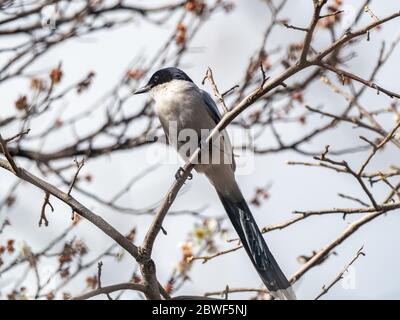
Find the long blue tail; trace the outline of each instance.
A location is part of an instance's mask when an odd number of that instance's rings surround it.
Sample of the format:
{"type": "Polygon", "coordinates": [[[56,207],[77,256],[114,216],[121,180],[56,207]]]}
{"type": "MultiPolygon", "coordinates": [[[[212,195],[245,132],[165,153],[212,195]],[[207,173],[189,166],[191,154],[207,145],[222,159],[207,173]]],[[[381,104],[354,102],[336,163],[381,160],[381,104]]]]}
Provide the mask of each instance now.
{"type": "Polygon", "coordinates": [[[235,201],[231,200],[226,196],[217,191],[221,201],[245,249],[260,277],[267,288],[273,296],[275,298],[291,300],[296,299],[296,297],[291,286],[269,249],[244,198],[240,201],[235,201]]]}

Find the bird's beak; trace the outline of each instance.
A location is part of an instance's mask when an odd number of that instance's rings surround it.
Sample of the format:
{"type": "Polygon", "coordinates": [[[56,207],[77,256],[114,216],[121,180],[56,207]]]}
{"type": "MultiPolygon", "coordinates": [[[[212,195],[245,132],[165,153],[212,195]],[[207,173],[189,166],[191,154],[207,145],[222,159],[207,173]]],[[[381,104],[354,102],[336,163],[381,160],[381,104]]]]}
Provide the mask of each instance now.
{"type": "Polygon", "coordinates": [[[147,85],[145,86],[141,88],[140,88],[133,93],[133,94],[137,95],[135,94],[139,94],[147,92],[151,89],[151,86],[149,85],[147,85]]]}

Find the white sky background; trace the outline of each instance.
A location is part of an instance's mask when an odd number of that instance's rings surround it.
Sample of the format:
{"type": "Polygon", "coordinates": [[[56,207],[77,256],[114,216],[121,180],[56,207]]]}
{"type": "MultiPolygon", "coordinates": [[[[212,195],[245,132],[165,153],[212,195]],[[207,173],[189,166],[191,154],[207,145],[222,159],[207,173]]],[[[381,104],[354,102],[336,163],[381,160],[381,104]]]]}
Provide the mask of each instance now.
{"type": "MultiPolygon", "coordinates": [[[[138,19],[136,24],[110,31],[95,33],[83,38],[66,42],[52,50],[37,62],[30,71],[52,69],[62,60],[64,75],[62,86],[84,77],[90,69],[97,71],[93,85],[87,93],[68,99],[68,107],[65,116],[84,110],[112,87],[134,57],[141,53],[150,54],[156,50],[175,26],[176,20],[171,19],[163,29],[138,19]]],[[[399,257],[400,235],[397,228],[400,218],[395,211],[386,216],[380,217],[364,226],[335,250],[339,255],[330,257],[324,264],[309,271],[294,287],[299,299],[312,299],[320,292],[322,285],[331,281],[363,244],[366,255],[355,263],[355,287],[346,291],[339,283],[325,297],[335,299],[400,298],[399,257]]],[[[320,169],[286,166],[285,160],[313,160],[290,152],[265,156],[256,156],[254,173],[239,176],[238,181],[246,197],[250,199],[256,188],[272,182],[271,197],[261,208],[251,207],[260,227],[281,222],[291,217],[294,210],[306,210],[353,206],[336,195],[340,192],[363,197],[360,187],[349,177],[320,169]]],[[[268,19],[268,12],[261,0],[241,0],[229,15],[221,12],[213,16],[197,35],[191,46],[200,49],[186,56],[181,66],[199,86],[208,65],[212,68],[216,82],[221,90],[228,89],[241,79],[249,58],[259,44],[268,19]]],[[[267,242],[287,276],[291,276],[300,266],[295,257],[319,249],[334,239],[354,218],[342,220],[341,216],[311,217],[282,231],[275,231],[266,235],[267,242]]],[[[38,228],[37,223],[44,194],[33,187],[25,185],[19,189],[17,204],[9,210],[0,212],[0,221],[8,215],[13,226],[0,235],[0,245],[9,238],[24,239],[31,247],[39,249],[70,223],[70,209],[56,200],[51,201],[57,210],[48,216],[50,223],[48,228],[38,228]]],[[[259,287],[260,281],[244,251],[240,251],[211,260],[207,264],[196,263],[192,276],[192,282],[187,282],[179,294],[201,294],[206,291],[223,290],[228,283],[230,287],[259,287]]],[[[89,160],[82,171],[94,175],[93,183],[83,186],[92,192],[109,198],[136,173],[146,168],[147,147],[89,160]]],[[[184,241],[196,220],[188,216],[167,217],[164,224],[169,236],[160,234],[155,244],[154,257],[160,282],[164,283],[181,254],[178,244],[184,241]]],[[[157,202],[165,193],[173,181],[178,164],[162,165],[123,197],[122,204],[136,209],[157,202]]],[[[208,204],[205,214],[219,215],[224,212],[215,193],[205,178],[195,174],[186,193],[176,199],[172,209],[198,209],[208,204]]],[[[361,41],[358,45],[360,54],[350,62],[350,69],[361,76],[367,76],[374,65],[383,37],[390,43],[398,34],[399,28],[398,20],[383,26],[383,31],[371,33],[371,42],[361,41]]],[[[131,226],[137,224],[139,233],[136,242],[140,242],[151,221],[151,217],[124,216],[107,209],[76,193],[78,199],[103,217],[122,233],[129,231],[131,226]]],[[[319,151],[328,143],[335,149],[358,145],[358,136],[365,133],[343,125],[338,129],[315,140],[307,146],[309,151],[319,151]]],[[[306,95],[306,102],[315,107],[323,103],[327,111],[333,112],[346,106],[344,99],[336,95],[326,86],[316,84],[306,95]]],[[[28,88],[29,80],[10,81],[0,86],[1,117],[14,112],[14,101],[28,88]]],[[[102,286],[127,281],[131,272],[132,260],[128,256],[119,264],[104,260],[102,286]]],[[[93,255],[111,245],[111,240],[86,221],[73,232],[86,241],[93,255]]],[[[297,26],[307,26],[311,12],[311,0],[291,0],[280,17],[290,19],[290,23],[297,26]]],[[[400,72],[398,48],[377,77],[377,83],[394,91],[400,91],[399,83],[393,79],[400,72]]],[[[302,32],[277,27],[268,46],[275,47],[303,38],[302,32]]],[[[322,120],[314,116],[315,121],[303,126],[278,126],[278,130],[284,130],[284,137],[294,139],[311,130],[314,124],[322,120]]],[[[379,18],[399,10],[395,0],[373,1],[371,8],[379,18]]],[[[370,89],[362,101],[375,108],[389,105],[391,99],[370,89]]],[[[370,169],[385,167],[399,155],[393,149],[389,149],[370,165],[370,169]]],[[[56,150],[73,137],[67,132],[46,143],[47,150],[56,150]]],[[[0,194],[5,194],[14,180],[4,169],[0,174],[0,194]]],[[[74,294],[80,293],[85,285],[82,279],[67,289],[74,294]]],[[[268,147],[275,143],[268,131],[261,140],[261,146],[268,147]]],[[[345,157],[349,162],[357,164],[365,158],[365,153],[345,157]]],[[[91,130],[99,120],[94,116],[80,131],[91,130]]],[[[133,109],[146,97],[132,97],[128,106],[133,109]]],[[[135,1],[143,5],[156,5],[167,1],[135,1]]],[[[8,286],[12,278],[0,278],[0,287],[8,286]]],[[[327,41],[320,37],[315,47],[327,45],[327,41]]],[[[31,132],[40,132],[42,128],[38,122],[31,132]]],[[[358,7],[363,1],[344,1],[358,7]]],[[[95,265],[87,274],[92,275],[97,271],[95,265]]],[[[15,132],[11,131],[2,133],[5,137],[15,132]]],[[[370,22],[366,14],[362,23],[370,22]]],[[[219,249],[230,248],[229,243],[219,249]]],[[[389,125],[394,119],[387,119],[389,125]]],[[[240,298],[244,295],[231,295],[240,298]]]]}

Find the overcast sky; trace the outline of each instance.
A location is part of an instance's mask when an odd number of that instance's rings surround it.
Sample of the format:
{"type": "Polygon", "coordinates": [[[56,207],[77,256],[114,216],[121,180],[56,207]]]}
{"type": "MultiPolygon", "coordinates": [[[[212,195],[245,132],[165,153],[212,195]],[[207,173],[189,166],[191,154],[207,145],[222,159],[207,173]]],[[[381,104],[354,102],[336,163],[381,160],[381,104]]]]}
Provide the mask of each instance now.
{"type": "MultiPolygon", "coordinates": [[[[352,270],[353,282],[349,290],[338,284],[325,297],[335,299],[400,298],[399,257],[400,234],[398,230],[400,216],[394,211],[367,224],[336,249],[337,254],[322,265],[307,273],[294,287],[299,299],[312,299],[320,292],[322,285],[330,282],[363,244],[366,256],[359,259],[352,270]]],[[[62,61],[65,74],[64,85],[83,77],[90,70],[97,71],[93,87],[84,95],[69,98],[66,117],[83,110],[108,90],[119,78],[134,57],[143,52],[149,55],[159,47],[176,23],[176,17],[167,23],[169,28],[161,28],[142,21],[111,31],[101,32],[63,43],[35,63],[32,72],[53,67],[62,61]]],[[[282,222],[291,217],[294,210],[310,210],[353,205],[337,196],[339,192],[362,196],[359,186],[349,177],[320,169],[287,166],[285,160],[313,160],[291,152],[255,157],[253,170],[237,177],[246,198],[253,196],[255,188],[272,183],[271,197],[261,208],[251,207],[260,226],[282,222]]],[[[265,5],[260,0],[240,0],[230,15],[222,12],[214,15],[193,41],[192,46],[197,49],[185,57],[181,66],[199,86],[208,66],[212,67],[216,81],[222,90],[228,89],[241,79],[249,58],[261,40],[262,33],[269,18],[265,5]]],[[[296,258],[303,253],[307,255],[332,241],[354,218],[343,220],[340,216],[312,217],[282,231],[269,232],[265,237],[286,275],[291,276],[300,266],[296,258]]],[[[54,200],[56,211],[49,216],[50,226],[46,228],[37,228],[37,221],[43,198],[41,191],[25,184],[19,190],[19,202],[10,210],[1,210],[0,218],[7,216],[11,219],[13,227],[0,234],[0,244],[10,237],[24,241],[34,248],[42,247],[70,222],[70,209],[63,204],[54,200]]],[[[222,290],[228,284],[232,287],[258,287],[260,282],[243,249],[205,263],[195,265],[192,280],[179,292],[183,294],[201,294],[205,291],[222,290]]],[[[94,174],[94,182],[85,186],[90,191],[108,198],[136,173],[148,167],[148,154],[161,146],[152,146],[89,160],[82,171],[94,174]]],[[[195,220],[189,216],[166,217],[165,225],[168,235],[159,235],[154,252],[160,282],[165,283],[174,264],[180,259],[179,243],[183,243],[195,220]]],[[[162,164],[121,199],[121,204],[138,209],[161,200],[174,178],[178,163],[162,164]]],[[[204,177],[194,174],[194,179],[188,182],[184,192],[174,203],[172,209],[198,209],[208,205],[204,213],[208,215],[219,215],[224,213],[216,194],[204,177]]],[[[353,71],[363,77],[369,73],[379,51],[382,38],[392,41],[399,31],[399,22],[395,21],[384,26],[381,32],[373,34],[370,42],[360,41],[358,56],[349,64],[353,71]]],[[[127,232],[134,223],[138,226],[138,241],[142,238],[152,218],[121,215],[97,204],[81,195],[76,194],[78,199],[100,214],[121,232],[127,232]]],[[[356,145],[360,132],[342,124],[340,128],[313,141],[306,147],[311,151],[321,151],[326,144],[339,148],[356,145]]],[[[306,95],[306,101],[313,106],[321,105],[333,112],[345,106],[345,101],[317,82],[306,95]]],[[[14,101],[27,88],[28,80],[18,79],[0,85],[1,117],[13,112],[14,101]]],[[[73,232],[88,243],[92,255],[110,245],[110,239],[86,221],[73,232]]],[[[311,0],[291,0],[280,17],[290,17],[290,23],[299,26],[306,26],[310,18],[311,0]]],[[[126,281],[130,275],[132,260],[127,256],[120,264],[106,263],[103,268],[103,285],[126,281]]],[[[377,77],[377,82],[398,93],[400,87],[394,76],[400,73],[399,52],[397,48],[391,59],[377,77]]],[[[302,33],[278,27],[267,46],[276,47],[301,39],[302,33]]],[[[314,122],[301,126],[278,127],[290,141],[312,129],[313,124],[324,121],[316,117],[314,122]]],[[[377,17],[383,17],[399,9],[396,0],[374,1],[372,8],[377,17]]],[[[371,91],[362,100],[373,108],[389,105],[390,99],[371,91]]],[[[389,148],[386,153],[371,164],[371,168],[384,167],[399,155],[389,148]]],[[[66,135],[51,138],[44,147],[48,150],[55,150],[73,136],[66,135]]],[[[11,175],[0,170],[0,194],[5,194],[14,180],[11,175]]],[[[268,131],[259,142],[264,148],[276,143],[268,131]]],[[[145,97],[131,97],[128,108],[138,108],[145,97]]],[[[352,163],[360,163],[366,154],[356,154],[345,158],[352,163]]],[[[97,119],[95,115],[84,127],[81,132],[95,128],[97,119]]],[[[74,282],[70,292],[78,293],[85,285],[81,282],[74,282]]],[[[12,277],[0,278],[0,286],[11,286],[12,277]]],[[[327,39],[320,37],[315,47],[328,45],[327,39]]],[[[40,132],[45,122],[32,126],[32,132],[40,132]]],[[[347,5],[359,7],[363,1],[349,0],[347,5]]],[[[230,248],[231,244],[221,243],[220,249],[230,248]]],[[[14,39],[0,40],[0,46],[14,39]]],[[[135,1],[147,6],[150,1],[135,1]]],[[[95,267],[87,273],[95,274],[95,267]]],[[[361,23],[368,23],[368,16],[361,23]]],[[[11,129],[4,136],[12,135],[11,129]]],[[[160,4],[167,1],[153,1],[160,4]]]]}

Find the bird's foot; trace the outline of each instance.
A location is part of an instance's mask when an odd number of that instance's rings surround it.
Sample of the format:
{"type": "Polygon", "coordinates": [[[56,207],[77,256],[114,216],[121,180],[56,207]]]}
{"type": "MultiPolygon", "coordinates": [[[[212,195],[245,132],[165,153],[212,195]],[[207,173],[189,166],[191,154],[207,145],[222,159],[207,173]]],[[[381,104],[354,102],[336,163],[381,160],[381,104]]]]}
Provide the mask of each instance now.
{"type": "MultiPolygon", "coordinates": [[[[179,168],[175,175],[175,179],[178,180],[183,176],[184,170],[182,167],[179,167],[179,168]]],[[[186,178],[189,180],[191,180],[193,177],[192,173],[189,173],[188,177],[186,178]]]]}

